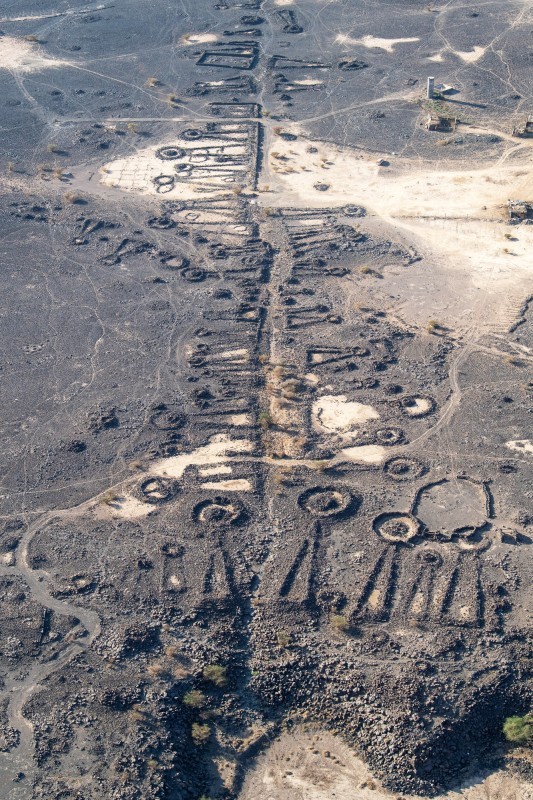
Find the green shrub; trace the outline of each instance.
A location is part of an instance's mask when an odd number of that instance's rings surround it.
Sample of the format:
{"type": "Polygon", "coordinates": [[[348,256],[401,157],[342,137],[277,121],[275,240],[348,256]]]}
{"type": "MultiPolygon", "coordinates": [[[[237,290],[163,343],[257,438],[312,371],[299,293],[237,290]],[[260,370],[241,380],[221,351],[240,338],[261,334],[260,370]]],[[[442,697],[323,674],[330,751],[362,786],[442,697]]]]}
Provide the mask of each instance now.
{"type": "Polygon", "coordinates": [[[504,735],[507,741],[517,744],[526,744],[533,741],[533,714],[526,714],[523,716],[510,716],[504,721],[503,728],[504,735]]]}
{"type": "Polygon", "coordinates": [[[338,630],[343,632],[347,632],[350,628],[350,624],[348,618],[342,615],[335,614],[330,616],[330,621],[331,625],[338,630]]]}
{"type": "Polygon", "coordinates": [[[194,741],[196,745],[202,745],[206,744],[209,739],[211,735],[211,729],[209,725],[197,723],[193,723],[191,730],[191,734],[194,741]]]}
{"type": "Polygon", "coordinates": [[[194,708],[200,708],[204,706],[206,702],[206,697],[204,693],[199,690],[192,690],[185,694],[183,698],[183,702],[187,707],[194,708]]]}
{"type": "Polygon", "coordinates": [[[203,671],[203,677],[207,680],[213,683],[220,688],[226,686],[227,682],[227,677],[226,668],[220,665],[207,665],[203,671]]]}

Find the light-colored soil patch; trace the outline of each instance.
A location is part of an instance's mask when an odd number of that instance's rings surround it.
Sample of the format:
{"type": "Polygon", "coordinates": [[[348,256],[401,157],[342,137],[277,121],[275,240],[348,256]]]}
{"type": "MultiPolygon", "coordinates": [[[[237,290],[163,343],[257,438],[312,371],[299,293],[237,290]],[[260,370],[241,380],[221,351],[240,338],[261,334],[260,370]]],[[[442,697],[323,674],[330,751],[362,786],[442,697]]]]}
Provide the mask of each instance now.
{"type": "MultiPolygon", "coordinates": [[[[260,757],[249,771],[237,800],[333,800],[398,800],[401,794],[388,792],[373,778],[365,764],[338,738],[326,733],[313,734],[297,730],[290,734],[284,734],[260,757]]],[[[438,796],[435,800],[533,800],[532,787],[505,772],[501,771],[486,776],[474,777],[463,786],[438,796]]],[[[412,795],[408,795],[409,800],[423,800],[412,795]]]]}
{"type": "Polygon", "coordinates": [[[236,491],[250,491],[252,488],[250,481],[246,479],[232,479],[228,480],[207,482],[202,484],[201,488],[213,490],[236,491]]]}
{"type": "Polygon", "coordinates": [[[194,33],[192,34],[187,34],[181,38],[181,43],[185,45],[191,45],[206,44],[216,42],[218,39],[218,35],[211,33],[194,33]]]}
{"type": "Polygon", "coordinates": [[[245,348],[240,348],[242,349],[231,350],[216,354],[211,357],[211,360],[221,359],[222,360],[248,360],[249,354],[248,350],[245,348]]]}
{"type": "Polygon", "coordinates": [[[431,407],[432,403],[425,398],[414,398],[412,405],[406,407],[405,410],[408,415],[415,417],[419,416],[427,412],[431,407]]]}
{"type": "Polygon", "coordinates": [[[227,434],[220,434],[213,437],[209,444],[200,447],[190,453],[184,453],[157,461],[151,466],[150,473],[158,475],[172,477],[178,479],[182,477],[188,466],[208,466],[218,464],[222,464],[230,459],[233,454],[250,453],[253,449],[253,443],[246,439],[231,440],[227,434]]]}
{"type": "Polygon", "coordinates": [[[182,581],[178,575],[172,574],[169,578],[168,582],[170,587],[175,591],[179,591],[185,588],[182,581]]]}
{"type": "Polygon", "coordinates": [[[44,55],[38,43],[30,42],[10,36],[0,36],[0,69],[6,69],[13,72],[22,73],[29,73],[68,65],[67,61],[50,58],[44,55]]]}
{"type": "Polygon", "coordinates": [[[225,465],[219,465],[221,466],[210,467],[202,469],[199,469],[199,475],[203,477],[207,477],[213,475],[221,474],[222,475],[228,475],[232,473],[232,467],[225,465]]]}
{"type": "Polygon", "coordinates": [[[468,52],[462,51],[452,51],[464,61],[468,63],[473,63],[477,61],[485,54],[486,48],[479,46],[474,46],[473,50],[468,52]]]}
{"type": "Polygon", "coordinates": [[[291,82],[295,85],[301,85],[312,86],[321,85],[324,83],[322,80],[318,80],[311,78],[305,78],[307,79],[294,80],[291,82]]]}
{"type": "Polygon", "coordinates": [[[513,450],[521,454],[526,454],[533,455],[533,441],[526,439],[522,440],[515,440],[509,441],[505,444],[509,449],[513,450]]]}
{"type": "Polygon", "coordinates": [[[428,257],[443,259],[449,268],[466,273],[474,286],[487,292],[512,294],[522,298],[530,282],[533,268],[529,255],[533,250],[533,226],[521,226],[513,231],[515,241],[506,240],[506,203],[509,198],[530,197],[533,151],[528,143],[523,144],[521,163],[486,164],[478,169],[432,168],[407,159],[391,158],[390,168],[383,169],[376,165],[375,154],[361,155],[347,149],[314,141],[317,152],[311,155],[306,151],[311,141],[300,137],[288,143],[276,139],[275,146],[283,161],[272,157],[270,163],[270,184],[274,190],[266,197],[258,197],[267,206],[328,207],[352,204],[364,206],[369,215],[393,226],[428,257]],[[327,192],[316,191],[315,184],[326,182],[330,187],[327,192]]]}
{"type": "Polygon", "coordinates": [[[340,34],[335,38],[337,43],[349,45],[361,45],[368,48],[375,48],[382,49],[388,52],[392,53],[396,45],[402,43],[419,42],[419,37],[414,37],[391,39],[380,38],[369,35],[365,36],[360,39],[354,39],[344,34],[340,34]]]}
{"type": "Polygon", "coordinates": [[[379,418],[378,412],[371,406],[356,402],[348,402],[346,396],[342,395],[337,396],[327,395],[320,398],[314,402],[312,408],[315,425],[320,429],[330,432],[352,432],[355,425],[379,418]]]}
{"type": "Polygon", "coordinates": [[[97,505],[97,516],[102,517],[107,517],[109,516],[130,519],[136,519],[146,517],[155,510],[155,505],[144,503],[131,495],[125,494],[117,496],[112,502],[97,505]]]}
{"type": "Polygon", "coordinates": [[[232,425],[237,426],[245,426],[250,425],[252,421],[250,415],[244,413],[242,414],[238,414],[230,416],[230,421],[232,425]]]}
{"type": "Polygon", "coordinates": [[[386,453],[386,448],[378,445],[363,445],[342,449],[341,454],[350,460],[354,462],[373,464],[380,464],[384,461],[386,453]]]}

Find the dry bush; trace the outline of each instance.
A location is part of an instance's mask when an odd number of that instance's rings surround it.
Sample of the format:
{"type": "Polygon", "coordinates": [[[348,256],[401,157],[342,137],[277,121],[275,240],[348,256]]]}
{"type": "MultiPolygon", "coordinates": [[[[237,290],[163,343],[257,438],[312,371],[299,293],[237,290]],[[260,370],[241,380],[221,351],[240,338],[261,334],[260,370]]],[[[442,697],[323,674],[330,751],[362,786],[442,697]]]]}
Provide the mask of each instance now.
{"type": "Polygon", "coordinates": [[[226,686],[228,681],[226,667],[219,665],[208,665],[203,670],[203,678],[213,683],[218,687],[221,688],[226,686]]]}
{"type": "Polygon", "coordinates": [[[270,428],[273,423],[272,417],[269,412],[261,412],[258,416],[258,423],[264,431],[270,428]]]}
{"type": "Polygon", "coordinates": [[[66,192],[63,196],[64,201],[71,204],[82,204],[86,203],[85,198],[81,195],[77,193],[71,192],[66,192]]]}
{"type": "Polygon", "coordinates": [[[154,663],[147,666],[147,672],[150,676],[155,677],[160,677],[166,674],[167,670],[162,664],[158,663],[154,663]]]}
{"type": "Polygon", "coordinates": [[[284,630],[279,630],[276,634],[276,638],[278,646],[285,648],[289,646],[291,642],[291,637],[290,633],[284,630]]]}
{"type": "Polygon", "coordinates": [[[211,735],[211,729],[209,725],[197,723],[193,723],[191,730],[191,735],[195,744],[199,746],[207,743],[211,735]]]}
{"type": "Polygon", "coordinates": [[[190,708],[202,708],[206,703],[207,699],[204,693],[199,690],[191,690],[184,695],[183,700],[184,705],[190,708]]]}
{"type": "Polygon", "coordinates": [[[330,623],[335,629],[343,632],[347,632],[350,628],[350,624],[348,618],[343,615],[335,614],[330,617],[330,623]]]}
{"type": "Polygon", "coordinates": [[[110,490],[101,495],[100,502],[105,505],[110,505],[117,501],[119,496],[116,492],[110,490]]]}

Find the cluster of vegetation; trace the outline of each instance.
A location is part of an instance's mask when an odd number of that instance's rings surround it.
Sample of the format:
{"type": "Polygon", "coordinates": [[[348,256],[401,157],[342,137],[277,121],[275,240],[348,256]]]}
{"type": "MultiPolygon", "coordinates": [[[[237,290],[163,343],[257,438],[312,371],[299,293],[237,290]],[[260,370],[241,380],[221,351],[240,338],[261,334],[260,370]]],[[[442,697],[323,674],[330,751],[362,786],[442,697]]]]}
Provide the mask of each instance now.
{"type": "Polygon", "coordinates": [[[342,632],[348,632],[350,629],[350,622],[346,616],[337,614],[333,614],[330,618],[330,624],[336,629],[342,632]]]}
{"type": "Polygon", "coordinates": [[[522,716],[510,716],[504,721],[503,728],[504,735],[507,741],[515,744],[526,745],[533,742],[533,713],[528,713],[522,716]]]}
{"type": "Polygon", "coordinates": [[[209,681],[219,688],[224,688],[227,684],[228,681],[226,668],[220,665],[209,665],[204,668],[202,673],[205,680],[209,681]]]}

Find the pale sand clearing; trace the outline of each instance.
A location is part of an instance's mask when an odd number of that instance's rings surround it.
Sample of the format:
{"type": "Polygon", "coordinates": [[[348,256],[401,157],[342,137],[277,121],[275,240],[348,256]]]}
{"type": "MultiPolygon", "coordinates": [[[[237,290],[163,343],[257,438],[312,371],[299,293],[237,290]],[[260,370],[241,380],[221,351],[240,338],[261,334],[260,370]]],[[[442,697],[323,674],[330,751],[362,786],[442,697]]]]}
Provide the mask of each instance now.
{"type": "MultiPolygon", "coordinates": [[[[238,800],[339,800],[401,800],[398,792],[391,793],[381,787],[363,762],[337,737],[325,732],[313,733],[297,729],[281,736],[258,758],[247,774],[238,800]]],[[[486,776],[474,777],[463,786],[438,796],[435,800],[533,800],[532,786],[501,770],[486,776]]],[[[410,794],[408,800],[423,800],[410,794]]]]}
{"type": "Polygon", "coordinates": [[[130,519],[136,519],[146,517],[155,510],[155,505],[144,503],[129,494],[119,495],[112,503],[100,505],[96,507],[98,517],[104,516],[109,516],[130,519]]]}
{"type": "Polygon", "coordinates": [[[227,475],[231,474],[233,470],[230,466],[224,465],[219,466],[211,467],[200,469],[198,471],[200,476],[205,477],[218,474],[227,475]]]}
{"type": "Polygon", "coordinates": [[[175,591],[177,590],[181,590],[185,588],[182,581],[177,575],[174,574],[169,576],[169,584],[175,591]]]}
{"type": "Polygon", "coordinates": [[[336,396],[329,395],[321,397],[314,402],[312,408],[314,420],[317,426],[329,432],[345,432],[352,431],[354,425],[375,419],[379,419],[380,415],[372,406],[354,402],[348,402],[346,396],[342,395],[336,396]]]}
{"type": "Polygon", "coordinates": [[[521,226],[513,231],[516,241],[508,243],[503,236],[509,230],[502,224],[506,218],[505,204],[508,198],[531,197],[533,149],[525,142],[521,163],[505,163],[487,164],[478,169],[436,168],[398,157],[393,158],[390,169],[379,169],[373,155],[363,156],[341,147],[301,138],[287,144],[276,138],[275,147],[286,160],[281,168],[277,159],[271,159],[268,179],[274,191],[257,201],[269,206],[322,207],[342,206],[349,203],[364,206],[370,214],[410,235],[409,239],[429,255],[444,256],[449,267],[466,272],[476,287],[495,292],[506,291],[521,297],[533,273],[533,266],[529,255],[533,250],[533,226],[521,226]],[[314,184],[326,181],[330,187],[326,192],[315,191],[314,184]],[[310,143],[318,149],[311,157],[306,151],[310,143]],[[289,167],[295,172],[284,172],[289,167]]]}
{"type": "Polygon", "coordinates": [[[294,4],[294,0],[274,0],[275,5],[280,6],[287,6],[292,5],[294,4]]]}
{"type": "Polygon", "coordinates": [[[212,43],[217,41],[219,37],[215,34],[209,33],[199,33],[195,34],[187,34],[181,38],[181,43],[185,45],[194,45],[201,44],[212,43]]]}
{"type": "Polygon", "coordinates": [[[0,69],[6,69],[13,72],[24,73],[28,73],[68,65],[67,61],[50,58],[43,54],[38,44],[21,39],[9,36],[0,36],[0,69]]]}
{"type": "Polygon", "coordinates": [[[321,85],[324,83],[322,80],[318,80],[311,78],[305,78],[307,79],[294,80],[293,79],[292,84],[297,85],[306,85],[310,86],[317,85],[321,85]]]}
{"type": "Polygon", "coordinates": [[[360,446],[355,446],[341,450],[341,454],[350,460],[354,462],[373,464],[381,464],[384,460],[386,453],[386,448],[378,445],[364,445],[360,446]]]}
{"type": "Polygon", "coordinates": [[[452,51],[459,57],[463,60],[468,63],[473,63],[477,61],[485,54],[486,48],[479,46],[474,46],[473,50],[468,52],[462,51],[452,51]]]}
{"type": "Polygon", "coordinates": [[[225,360],[240,361],[238,362],[243,363],[249,359],[249,353],[247,349],[243,348],[239,349],[226,351],[220,353],[216,353],[208,357],[207,361],[225,360]]]}
{"type": "Polygon", "coordinates": [[[81,9],[77,11],[73,9],[68,9],[63,12],[51,12],[46,14],[21,16],[15,17],[6,17],[0,18],[0,23],[10,22],[29,21],[54,18],[57,17],[73,15],[81,15],[85,13],[91,13],[107,8],[102,3],[101,5],[97,5],[89,9],[81,9]]]}
{"type": "Polygon", "coordinates": [[[444,59],[442,54],[440,53],[437,54],[433,56],[428,56],[428,60],[439,63],[443,61],[444,59]]]}
{"type": "Polygon", "coordinates": [[[510,449],[522,454],[533,454],[533,441],[526,439],[522,440],[514,440],[506,442],[506,446],[510,449]]]}
{"type": "Polygon", "coordinates": [[[431,407],[431,402],[425,398],[414,398],[413,405],[405,407],[405,410],[408,415],[416,417],[428,411],[431,407]]]}
{"type": "Polygon", "coordinates": [[[391,53],[394,51],[395,45],[402,43],[419,42],[419,37],[414,37],[391,39],[380,38],[369,35],[365,36],[360,39],[354,39],[344,34],[337,34],[335,41],[338,43],[348,45],[361,45],[368,48],[375,48],[382,49],[391,53]]]}
{"type": "Polygon", "coordinates": [[[232,480],[227,480],[208,482],[202,484],[201,487],[203,489],[229,491],[250,491],[252,488],[250,481],[246,479],[234,479],[232,480]]]}
{"type": "Polygon", "coordinates": [[[201,447],[190,453],[184,453],[157,461],[150,467],[150,474],[172,477],[178,479],[182,477],[187,467],[192,466],[208,466],[222,463],[230,459],[232,454],[247,453],[253,451],[253,443],[245,439],[231,440],[227,434],[220,434],[211,438],[210,443],[201,447]]]}
{"type": "Polygon", "coordinates": [[[244,413],[240,414],[231,415],[229,419],[232,425],[237,426],[246,426],[252,424],[252,419],[250,415],[244,413]]]}

